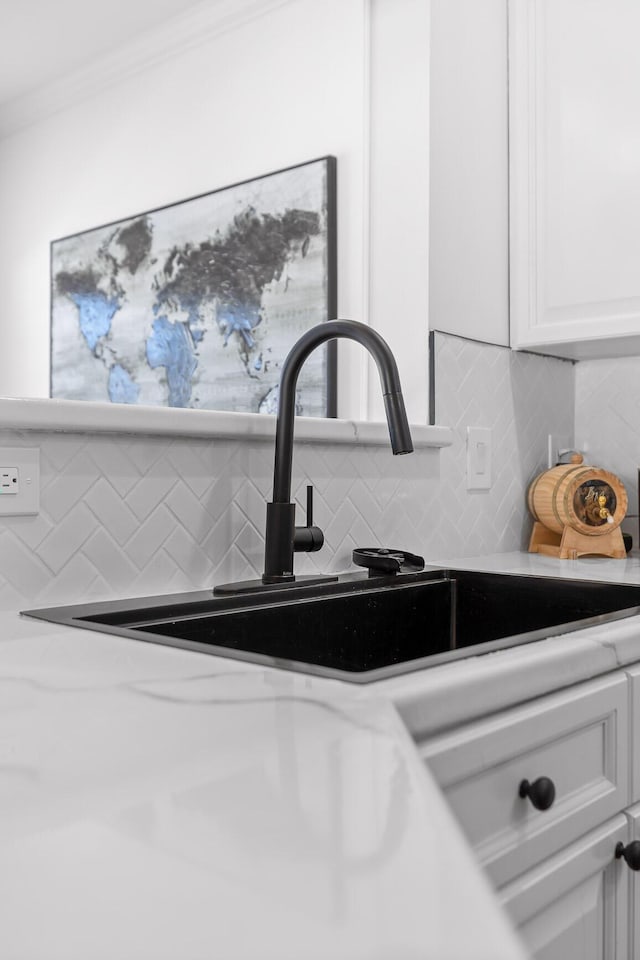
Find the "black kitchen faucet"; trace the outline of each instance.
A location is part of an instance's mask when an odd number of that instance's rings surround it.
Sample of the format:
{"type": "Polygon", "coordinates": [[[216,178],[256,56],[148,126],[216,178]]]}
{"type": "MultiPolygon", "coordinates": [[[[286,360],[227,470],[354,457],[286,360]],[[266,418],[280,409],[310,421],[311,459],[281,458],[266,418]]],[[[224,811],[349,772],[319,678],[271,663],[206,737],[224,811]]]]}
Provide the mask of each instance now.
{"type": "Polygon", "coordinates": [[[295,344],[284,361],[280,381],[276,429],[273,492],[272,502],[267,503],[265,545],[265,569],[261,580],[217,586],[213,593],[226,593],[294,584],[293,559],[295,551],[314,552],[322,547],[324,540],[322,530],[313,524],[311,487],[307,492],[307,524],[303,527],[295,527],[295,503],[291,502],[291,484],[297,379],[302,365],[314,349],[326,341],[336,338],[352,339],[366,347],[375,360],[380,377],[393,455],[413,453],[413,446],[404,404],[396,361],[386,341],[372,328],[362,323],[346,320],[326,321],[310,329],[295,344]]]}
{"type": "Polygon", "coordinates": [[[334,320],[315,326],[302,336],[294,346],[284,362],[280,382],[275,447],[273,501],[267,504],[264,584],[294,581],[293,566],[293,554],[297,551],[314,551],[320,549],[324,540],[322,532],[310,522],[304,527],[295,527],[295,504],[290,502],[296,389],[297,378],[304,361],[317,346],[333,338],[347,338],[357,341],[367,348],[375,360],[380,376],[393,454],[404,454],[414,451],[404,405],[396,362],[385,340],[369,326],[354,321],[334,320]]]}

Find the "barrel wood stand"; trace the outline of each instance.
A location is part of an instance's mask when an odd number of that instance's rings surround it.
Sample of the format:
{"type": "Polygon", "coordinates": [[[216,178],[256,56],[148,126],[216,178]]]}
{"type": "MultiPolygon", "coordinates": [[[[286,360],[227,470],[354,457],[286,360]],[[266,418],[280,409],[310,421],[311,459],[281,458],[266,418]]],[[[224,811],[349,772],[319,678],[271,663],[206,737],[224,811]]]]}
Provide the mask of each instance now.
{"type": "Polygon", "coordinates": [[[622,482],[613,474],[600,469],[584,465],[581,454],[575,454],[570,464],[559,465],[539,475],[530,486],[528,493],[528,504],[535,521],[529,544],[529,552],[567,559],[575,559],[580,556],[593,555],[624,559],[626,552],[620,526],[627,509],[627,495],[622,482]]]}

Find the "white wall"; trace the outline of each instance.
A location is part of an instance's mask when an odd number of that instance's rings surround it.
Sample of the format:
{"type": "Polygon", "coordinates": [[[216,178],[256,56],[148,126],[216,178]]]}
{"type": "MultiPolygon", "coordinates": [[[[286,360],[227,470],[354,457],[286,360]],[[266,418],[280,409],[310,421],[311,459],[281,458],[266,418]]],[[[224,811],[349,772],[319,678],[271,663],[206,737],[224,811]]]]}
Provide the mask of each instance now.
{"type": "MultiPolygon", "coordinates": [[[[371,30],[370,226],[369,263],[369,312],[372,324],[389,340],[397,359],[408,409],[419,422],[427,422],[427,386],[429,258],[429,4],[424,0],[373,0],[371,30]]],[[[369,381],[368,408],[378,420],[384,418],[383,406],[377,382],[369,381]]]]}
{"type": "Polygon", "coordinates": [[[508,282],[508,112],[507,89],[507,0],[432,0],[431,4],[430,283],[429,302],[430,328],[497,344],[509,345],[508,282]]]}
{"type": "MultiPolygon", "coordinates": [[[[369,141],[377,113],[370,101],[371,83],[393,86],[402,105],[402,78],[381,75],[371,58],[370,39],[380,16],[406,28],[412,56],[425,55],[413,68],[426,78],[418,90],[423,102],[418,117],[423,142],[427,126],[428,24],[423,0],[292,0],[232,30],[214,34],[45,118],[0,141],[0,287],[3,293],[0,394],[7,396],[47,396],[49,387],[49,245],[51,240],[325,154],[337,155],[339,192],[339,314],[373,323],[397,352],[410,418],[426,423],[427,372],[426,317],[427,264],[419,271],[402,256],[403,245],[384,264],[386,285],[419,306],[414,316],[374,308],[370,286],[370,225],[416,233],[418,256],[426,260],[426,156],[423,146],[404,172],[402,152],[389,185],[387,169],[376,183],[376,192],[392,190],[398,207],[411,213],[400,226],[378,217],[369,193],[370,156],[369,141]]],[[[342,350],[339,377],[339,416],[353,417],[381,416],[376,400],[368,401],[367,367],[360,349],[342,350]]],[[[416,93],[405,103],[407,132],[415,125],[416,93]]]]}
{"type": "MultiPolygon", "coordinates": [[[[273,468],[273,444],[257,438],[199,438],[5,429],[0,432],[0,447],[38,447],[40,451],[40,514],[32,517],[3,517],[0,523],[0,611],[60,603],[170,593],[259,576],[263,571],[265,500],[270,497],[273,468]]],[[[412,456],[393,457],[387,444],[308,442],[296,444],[292,492],[302,521],[307,482],[314,485],[314,517],[326,536],[321,552],[295,556],[297,574],[351,570],[353,548],[365,545],[393,546],[425,556],[428,561],[449,563],[452,558],[519,549],[527,544],[533,522],[526,509],[526,487],[545,467],[548,432],[573,433],[574,365],[569,362],[473,342],[454,336],[436,335],[436,409],[443,408],[454,433],[451,448],[419,448],[412,456]],[[492,490],[466,490],[466,426],[470,423],[492,428],[494,443],[492,490]]]]}
{"type": "Polygon", "coordinates": [[[634,551],[640,547],[640,530],[638,523],[640,508],[639,499],[640,443],[640,356],[623,358],[579,361],[576,365],[575,440],[577,449],[583,452],[587,463],[614,473],[624,484],[628,498],[627,515],[621,528],[632,535],[634,551]]]}

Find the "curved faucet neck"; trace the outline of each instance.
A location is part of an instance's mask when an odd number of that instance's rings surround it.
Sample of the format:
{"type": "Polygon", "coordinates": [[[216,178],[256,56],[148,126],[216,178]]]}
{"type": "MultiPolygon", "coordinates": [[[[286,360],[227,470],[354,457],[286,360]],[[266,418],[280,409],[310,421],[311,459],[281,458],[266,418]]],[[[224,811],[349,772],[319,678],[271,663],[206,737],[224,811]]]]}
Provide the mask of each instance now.
{"type": "Polygon", "coordinates": [[[291,480],[297,380],[302,365],[313,350],[324,342],[336,338],[351,339],[363,345],[374,358],[380,377],[392,448],[395,454],[412,452],[413,447],[403,401],[399,376],[395,360],[385,340],[371,327],[355,321],[336,320],[326,322],[311,329],[300,338],[291,350],[283,365],[280,382],[276,431],[273,494],[273,503],[288,503],[291,498],[291,480]]]}
{"type": "Polygon", "coordinates": [[[394,454],[411,452],[413,448],[401,391],[397,367],[391,351],[383,338],[368,326],[353,321],[338,320],[326,322],[313,328],[301,337],[291,350],[283,365],[280,382],[275,449],[273,499],[267,506],[267,518],[265,536],[265,569],[262,579],[263,584],[282,585],[295,580],[293,572],[293,555],[296,550],[315,551],[321,548],[324,538],[321,530],[313,526],[309,517],[307,527],[302,530],[295,527],[295,504],[290,502],[296,391],[298,375],[304,361],[317,346],[328,340],[343,337],[357,341],[367,348],[375,360],[380,375],[392,447],[394,454]]]}

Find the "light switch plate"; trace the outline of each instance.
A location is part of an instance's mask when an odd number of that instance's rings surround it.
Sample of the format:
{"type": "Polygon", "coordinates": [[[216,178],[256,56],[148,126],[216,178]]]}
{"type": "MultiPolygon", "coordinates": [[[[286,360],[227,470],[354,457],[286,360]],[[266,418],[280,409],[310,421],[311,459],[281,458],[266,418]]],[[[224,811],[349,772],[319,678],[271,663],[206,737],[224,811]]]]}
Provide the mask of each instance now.
{"type": "Polygon", "coordinates": [[[40,448],[0,447],[0,469],[11,477],[16,476],[17,493],[9,487],[6,488],[7,492],[2,492],[3,488],[0,485],[0,516],[23,515],[35,515],[39,513],[40,497],[40,448]]]}
{"type": "Polygon", "coordinates": [[[492,487],[492,433],[491,428],[467,427],[467,490],[486,490],[492,487]]]}

